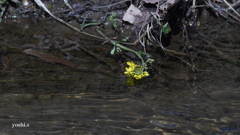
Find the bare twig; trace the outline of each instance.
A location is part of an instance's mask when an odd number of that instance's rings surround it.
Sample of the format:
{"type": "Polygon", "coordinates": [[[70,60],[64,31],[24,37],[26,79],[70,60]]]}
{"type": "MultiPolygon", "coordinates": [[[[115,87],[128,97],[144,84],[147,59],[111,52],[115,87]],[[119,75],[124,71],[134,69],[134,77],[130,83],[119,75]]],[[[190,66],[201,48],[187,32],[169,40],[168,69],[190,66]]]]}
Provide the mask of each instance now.
{"type": "Polygon", "coordinates": [[[143,25],[138,34],[138,38],[140,43],[143,47],[144,49],[145,54],[146,53],[145,42],[144,37],[146,34],[146,32],[144,32],[141,36],[141,33],[146,25],[147,23],[143,25]],[[142,40],[143,38],[143,42],[142,40]]]}
{"type": "Polygon", "coordinates": [[[226,4],[229,6],[229,10],[230,9],[239,17],[240,17],[239,13],[225,0],[223,0],[225,3],[226,4]]]}
{"type": "Polygon", "coordinates": [[[240,0],[239,0],[230,6],[234,7],[232,8],[234,8],[240,5],[240,0]]]}
{"type": "Polygon", "coordinates": [[[196,65],[193,65],[181,58],[182,57],[175,56],[171,54],[170,55],[177,58],[187,65],[188,66],[194,71],[198,71],[198,69],[194,66],[196,65]]]}
{"type": "Polygon", "coordinates": [[[237,13],[237,11],[225,0],[224,0],[225,4],[227,4],[232,11],[233,9],[233,12],[238,16],[235,16],[226,10],[229,10],[227,9],[226,9],[214,3],[213,3],[210,1],[205,0],[205,3],[209,6],[215,11],[218,13],[217,16],[218,14],[226,19],[228,19],[228,15],[229,16],[238,21],[239,23],[240,21],[239,17],[240,17],[239,13],[237,13]]]}
{"type": "Polygon", "coordinates": [[[74,11],[74,10],[67,1],[68,0],[63,0],[66,5],[70,8],[73,13],[74,11]]]}

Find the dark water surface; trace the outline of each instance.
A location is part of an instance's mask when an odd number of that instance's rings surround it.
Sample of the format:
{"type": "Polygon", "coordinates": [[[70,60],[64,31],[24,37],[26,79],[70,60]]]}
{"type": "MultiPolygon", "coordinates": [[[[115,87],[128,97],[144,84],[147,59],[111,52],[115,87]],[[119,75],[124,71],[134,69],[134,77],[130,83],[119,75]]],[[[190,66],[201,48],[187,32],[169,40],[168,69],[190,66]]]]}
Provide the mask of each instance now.
{"type": "MultiPolygon", "coordinates": [[[[146,78],[136,86],[127,86],[126,83],[127,78],[123,75],[126,60],[119,60],[117,56],[112,56],[108,54],[112,48],[110,44],[100,45],[102,42],[81,35],[72,31],[56,22],[41,20],[37,22],[26,17],[25,21],[16,19],[8,20],[0,24],[0,43],[1,47],[0,80],[0,134],[9,135],[25,135],[29,134],[42,135],[48,134],[65,135],[218,135],[231,134],[236,135],[240,134],[240,73],[238,61],[227,62],[223,59],[204,55],[204,59],[195,60],[196,67],[199,67],[201,72],[193,72],[183,63],[176,60],[164,59],[162,63],[166,65],[160,69],[164,74],[159,75],[155,72],[152,72],[150,77],[146,78]],[[10,48],[9,46],[22,49],[32,49],[59,57],[77,64],[77,68],[64,65],[60,63],[50,63],[36,57],[28,55],[10,48]]],[[[240,40],[233,41],[239,37],[225,36],[226,40],[222,38],[222,42],[239,45],[240,40]],[[228,42],[230,37],[232,42],[228,42]]],[[[229,47],[231,49],[235,49],[234,56],[238,59],[239,52],[237,47],[233,48],[229,47]]],[[[156,57],[155,62],[158,61],[156,57]]]]}

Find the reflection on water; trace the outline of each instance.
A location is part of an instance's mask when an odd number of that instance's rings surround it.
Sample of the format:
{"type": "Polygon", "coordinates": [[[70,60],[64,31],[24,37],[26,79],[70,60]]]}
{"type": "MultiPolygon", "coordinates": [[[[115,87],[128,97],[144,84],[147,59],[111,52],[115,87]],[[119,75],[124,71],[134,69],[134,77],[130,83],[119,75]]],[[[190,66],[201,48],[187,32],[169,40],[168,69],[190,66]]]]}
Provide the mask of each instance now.
{"type": "MultiPolygon", "coordinates": [[[[210,92],[211,98],[198,94],[193,94],[188,90],[183,90],[180,92],[176,92],[166,94],[165,90],[158,89],[145,91],[145,97],[137,97],[131,92],[124,92],[116,94],[110,91],[102,91],[100,87],[97,93],[94,89],[84,92],[80,89],[76,90],[76,94],[66,94],[71,92],[66,91],[55,94],[40,94],[36,95],[30,94],[15,94],[11,93],[1,94],[0,100],[1,104],[1,131],[6,134],[17,134],[20,132],[27,134],[74,134],[72,133],[81,134],[164,134],[208,134],[239,133],[239,109],[240,101],[235,98],[239,98],[238,89],[230,89],[223,88],[216,93],[217,87],[210,92]],[[29,125],[29,127],[16,127],[12,128],[12,124],[21,124],[29,125]],[[234,99],[228,98],[231,94],[235,95],[234,99]],[[156,92],[158,95],[156,98],[156,92]],[[222,97],[223,95],[227,98],[222,97]]],[[[49,89],[48,91],[53,91],[49,89]]]]}
{"type": "Polygon", "coordinates": [[[68,33],[69,37],[63,38],[55,31],[58,35],[48,36],[42,36],[43,33],[36,28],[35,33],[27,32],[24,36],[17,30],[22,28],[13,28],[12,33],[14,36],[1,33],[4,42],[13,46],[25,49],[31,48],[43,52],[54,55],[72,62],[78,65],[77,68],[69,67],[65,65],[48,63],[38,58],[21,53],[7,50],[5,46],[1,46],[0,87],[0,134],[10,135],[15,134],[52,134],[101,135],[150,135],[209,134],[213,135],[232,134],[240,134],[240,117],[239,113],[240,100],[238,66],[221,62],[204,61],[199,61],[195,64],[207,63],[201,74],[191,73],[185,65],[181,64],[176,65],[172,64],[176,68],[163,68],[162,71],[168,74],[160,75],[152,72],[150,77],[146,78],[142,82],[135,86],[127,86],[125,76],[123,76],[124,67],[123,63],[108,57],[107,52],[112,49],[106,45],[100,51],[96,49],[96,46],[90,45],[91,41],[76,34],[68,33]],[[105,71],[111,70],[113,75],[108,75],[105,71]],[[92,51],[87,53],[86,48],[92,51]],[[95,70],[86,70],[91,68],[95,70]]]}

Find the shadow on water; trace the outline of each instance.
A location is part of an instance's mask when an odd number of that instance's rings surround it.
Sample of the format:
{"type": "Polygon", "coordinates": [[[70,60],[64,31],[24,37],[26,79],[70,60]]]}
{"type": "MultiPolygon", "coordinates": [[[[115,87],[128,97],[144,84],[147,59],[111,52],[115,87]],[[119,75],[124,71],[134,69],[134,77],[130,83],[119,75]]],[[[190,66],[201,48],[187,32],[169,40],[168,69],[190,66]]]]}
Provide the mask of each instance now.
{"type": "MultiPolygon", "coordinates": [[[[73,32],[67,28],[51,21],[43,21],[35,22],[27,19],[19,21],[17,19],[9,20],[0,24],[1,46],[0,85],[0,134],[34,134],[38,135],[45,134],[64,134],[95,135],[99,134],[106,135],[157,135],[166,134],[170,135],[189,134],[209,134],[213,135],[232,134],[240,134],[239,122],[240,91],[239,66],[231,63],[210,59],[200,59],[196,62],[196,66],[203,70],[199,73],[193,73],[182,63],[169,60],[163,60],[162,75],[153,72],[151,76],[144,79],[141,84],[134,86],[126,86],[126,78],[123,74],[126,62],[118,60],[115,56],[109,56],[110,46],[86,37],[73,32]],[[50,63],[36,57],[12,50],[5,44],[24,49],[32,49],[59,57],[69,61],[75,63],[77,67],[72,67],[59,63],[50,63]],[[111,75],[103,71],[111,71],[111,75]]],[[[235,44],[239,43],[239,39],[235,44]]]]}

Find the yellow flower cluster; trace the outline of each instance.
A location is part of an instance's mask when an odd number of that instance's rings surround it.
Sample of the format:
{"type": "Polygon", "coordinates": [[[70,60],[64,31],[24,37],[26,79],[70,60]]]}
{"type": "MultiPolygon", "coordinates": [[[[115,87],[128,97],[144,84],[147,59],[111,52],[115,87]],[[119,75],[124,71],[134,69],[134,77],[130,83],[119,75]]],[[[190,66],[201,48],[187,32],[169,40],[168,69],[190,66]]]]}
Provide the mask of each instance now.
{"type": "Polygon", "coordinates": [[[140,79],[144,77],[149,76],[149,74],[146,70],[145,72],[144,69],[142,66],[138,65],[137,65],[133,62],[127,62],[127,65],[129,65],[129,67],[126,67],[126,71],[123,73],[126,74],[128,76],[132,76],[137,79],[140,79]]]}

